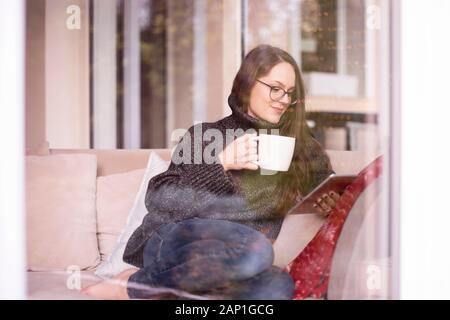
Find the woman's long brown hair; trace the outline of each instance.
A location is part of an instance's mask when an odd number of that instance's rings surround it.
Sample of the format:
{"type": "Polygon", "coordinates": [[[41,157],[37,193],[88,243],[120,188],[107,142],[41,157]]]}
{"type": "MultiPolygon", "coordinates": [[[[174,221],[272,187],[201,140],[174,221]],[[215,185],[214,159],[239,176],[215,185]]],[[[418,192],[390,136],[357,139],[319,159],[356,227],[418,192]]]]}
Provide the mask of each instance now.
{"type": "Polygon", "coordinates": [[[268,45],[259,45],[247,54],[233,82],[232,92],[236,97],[238,105],[242,107],[247,113],[251,90],[259,77],[267,75],[274,66],[283,61],[288,63],[294,68],[296,83],[295,88],[298,102],[287,109],[280,120],[280,135],[297,138],[292,162],[288,172],[282,172],[277,188],[281,195],[276,211],[278,215],[285,215],[294,202],[297,196],[304,196],[332,172],[330,161],[322,146],[312,135],[306,123],[305,110],[305,88],[298,65],[290,54],[279,48],[268,45]]]}

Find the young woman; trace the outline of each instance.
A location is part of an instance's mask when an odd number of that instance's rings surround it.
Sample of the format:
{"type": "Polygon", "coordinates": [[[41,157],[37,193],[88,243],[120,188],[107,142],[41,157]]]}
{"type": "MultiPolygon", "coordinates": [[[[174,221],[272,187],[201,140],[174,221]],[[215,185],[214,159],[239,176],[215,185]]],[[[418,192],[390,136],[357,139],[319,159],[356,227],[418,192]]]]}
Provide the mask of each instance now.
{"type": "MultiPolygon", "coordinates": [[[[288,273],[273,265],[274,254],[272,245],[280,230],[283,218],[297,197],[305,195],[333,171],[328,157],[321,146],[311,135],[305,121],[305,91],[299,69],[295,61],[287,52],[269,45],[260,45],[247,54],[235,78],[228,101],[232,111],[231,115],[213,123],[203,123],[191,127],[177,146],[168,170],[149,181],[145,202],[148,212],[141,225],[129,239],[124,255],[124,261],[137,267],[123,272],[116,277],[129,285],[120,287],[107,281],[84,289],[84,293],[101,298],[152,298],[143,290],[136,290],[131,284],[136,283],[156,287],[167,287],[195,293],[212,294],[227,299],[289,299],[293,297],[294,283],[288,273]],[[261,174],[257,165],[253,163],[257,158],[257,142],[251,139],[261,129],[270,132],[275,129],[282,135],[297,138],[292,162],[288,171],[274,174],[261,174]],[[213,162],[202,159],[212,142],[217,143],[217,132],[224,138],[224,146],[211,154],[213,162]],[[208,131],[216,134],[214,139],[206,139],[208,131]]],[[[317,204],[325,214],[335,206],[339,195],[335,194],[318,199],[317,204]]]]}

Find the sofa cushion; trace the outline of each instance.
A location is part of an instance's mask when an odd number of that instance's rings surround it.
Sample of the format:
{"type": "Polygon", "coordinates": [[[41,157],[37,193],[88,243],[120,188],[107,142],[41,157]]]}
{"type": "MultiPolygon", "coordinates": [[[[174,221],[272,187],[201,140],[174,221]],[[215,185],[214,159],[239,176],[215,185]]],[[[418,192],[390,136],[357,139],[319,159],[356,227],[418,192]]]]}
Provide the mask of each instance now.
{"type": "Polygon", "coordinates": [[[107,260],[102,263],[97,269],[95,274],[103,278],[110,278],[124,270],[133,267],[123,261],[123,254],[128,240],[136,228],[141,224],[144,217],[147,213],[147,210],[145,206],[145,197],[149,181],[154,176],[167,170],[170,162],[162,160],[156,152],[151,152],[148,161],[147,167],[144,174],[132,208],[128,215],[127,221],[126,225],[118,238],[116,245],[112,253],[107,260]]]}
{"type": "Polygon", "coordinates": [[[132,208],[142,180],[145,172],[145,168],[122,173],[114,174],[106,176],[98,177],[97,182],[97,226],[99,249],[102,261],[104,261],[109,257],[117,243],[117,239],[126,224],[127,218],[129,213],[132,208]]]}
{"type": "Polygon", "coordinates": [[[381,155],[376,151],[370,151],[366,150],[362,151],[353,151],[331,150],[326,150],[327,153],[330,159],[333,170],[338,174],[357,174],[373,161],[372,160],[381,155]]]}
{"type": "Polygon", "coordinates": [[[93,270],[87,271],[79,271],[75,270],[61,271],[27,272],[27,299],[32,300],[94,300],[94,298],[90,296],[81,293],[80,289],[99,282],[101,279],[94,275],[93,270]]]}
{"type": "Polygon", "coordinates": [[[65,270],[68,266],[75,265],[82,270],[94,268],[100,261],[96,233],[96,210],[95,206],[97,161],[95,155],[75,154],[73,155],[26,156],[26,207],[27,229],[27,265],[29,270],[65,270]]]}

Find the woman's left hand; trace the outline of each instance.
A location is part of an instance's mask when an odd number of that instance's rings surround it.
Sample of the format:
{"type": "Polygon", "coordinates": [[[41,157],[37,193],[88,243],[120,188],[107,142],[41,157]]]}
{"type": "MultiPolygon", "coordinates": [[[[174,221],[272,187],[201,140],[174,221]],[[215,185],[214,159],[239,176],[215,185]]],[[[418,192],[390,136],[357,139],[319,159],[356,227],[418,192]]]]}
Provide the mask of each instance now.
{"type": "Polygon", "coordinates": [[[328,193],[324,194],[316,200],[315,204],[313,205],[319,212],[325,216],[329,216],[328,215],[335,207],[340,198],[340,196],[337,192],[331,191],[328,193]]]}

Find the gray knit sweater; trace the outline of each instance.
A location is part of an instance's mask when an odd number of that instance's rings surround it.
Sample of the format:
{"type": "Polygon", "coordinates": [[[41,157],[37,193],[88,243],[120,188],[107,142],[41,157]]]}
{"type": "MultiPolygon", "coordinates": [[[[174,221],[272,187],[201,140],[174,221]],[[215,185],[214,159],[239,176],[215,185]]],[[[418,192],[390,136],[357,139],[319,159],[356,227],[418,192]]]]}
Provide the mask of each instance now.
{"type": "Polygon", "coordinates": [[[194,145],[202,146],[201,150],[205,149],[209,143],[202,140],[194,140],[202,135],[195,136],[194,132],[199,129],[202,133],[208,129],[218,129],[225,137],[228,129],[241,129],[245,131],[249,129],[274,129],[278,127],[268,122],[251,117],[235,104],[235,100],[231,94],[228,102],[232,110],[232,114],[216,122],[197,124],[189,129],[187,134],[181,139],[175,150],[174,154],[181,155],[186,151],[186,145],[182,140],[189,136],[191,141],[191,153],[192,164],[176,164],[173,157],[168,170],[152,178],[149,182],[146,194],[145,203],[148,212],[141,225],[137,228],[128,241],[123,258],[125,262],[139,267],[143,267],[143,250],[147,241],[155,230],[166,223],[179,221],[194,217],[213,219],[222,219],[243,224],[262,232],[272,241],[278,236],[283,219],[274,214],[280,195],[276,191],[276,184],[281,174],[269,175],[262,175],[259,170],[235,170],[225,171],[220,163],[206,164],[202,159],[194,162],[196,156],[203,153],[194,152],[194,145]]]}

